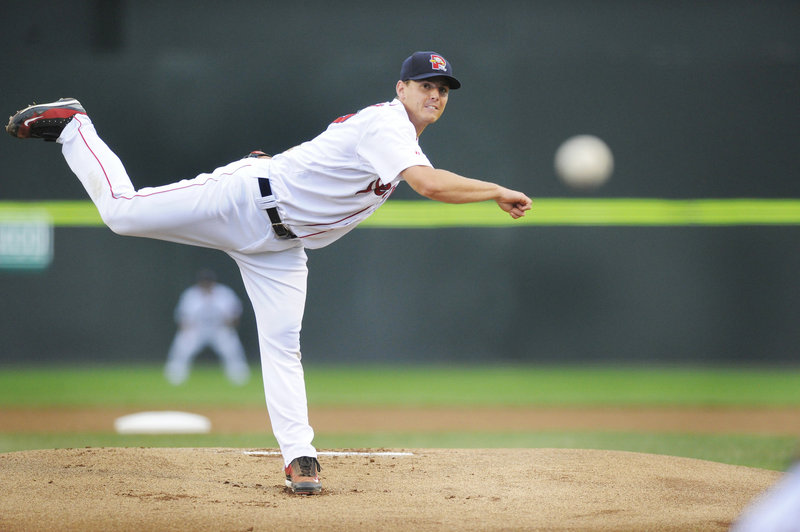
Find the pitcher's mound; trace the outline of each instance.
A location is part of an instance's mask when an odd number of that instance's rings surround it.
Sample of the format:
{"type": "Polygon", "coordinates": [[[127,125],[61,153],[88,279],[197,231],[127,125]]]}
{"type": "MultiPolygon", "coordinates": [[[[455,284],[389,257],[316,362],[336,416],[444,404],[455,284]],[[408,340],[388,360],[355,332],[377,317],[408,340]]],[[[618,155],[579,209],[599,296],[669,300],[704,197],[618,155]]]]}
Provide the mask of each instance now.
{"type": "Polygon", "coordinates": [[[420,449],[389,453],[373,451],[327,453],[320,457],[324,490],[321,495],[306,497],[292,495],[284,488],[283,463],[279,455],[254,449],[90,448],[0,453],[0,530],[122,531],[161,530],[480,530],[726,530],[752,499],[780,479],[778,472],[683,458],[627,452],[549,449],[420,449]]]}

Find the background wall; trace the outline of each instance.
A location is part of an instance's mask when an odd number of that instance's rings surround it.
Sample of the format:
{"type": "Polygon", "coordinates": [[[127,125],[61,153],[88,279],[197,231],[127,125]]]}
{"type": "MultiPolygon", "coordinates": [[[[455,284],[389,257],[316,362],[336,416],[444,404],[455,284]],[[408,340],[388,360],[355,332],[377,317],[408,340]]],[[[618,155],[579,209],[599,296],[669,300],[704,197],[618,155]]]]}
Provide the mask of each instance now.
{"type": "MultiPolygon", "coordinates": [[[[402,59],[419,48],[439,50],[453,63],[464,88],[452,95],[445,117],[422,136],[421,145],[436,166],[497,181],[537,197],[800,197],[800,32],[800,4],[794,1],[713,1],[705,2],[607,1],[411,2],[365,6],[358,2],[134,2],[98,1],[4,3],[0,10],[8,23],[0,38],[0,103],[9,113],[30,103],[70,95],[82,100],[103,137],[125,162],[136,186],[159,185],[212,169],[255,149],[276,153],[318,134],[333,118],[391,97],[402,59]],[[565,188],[552,173],[552,154],[565,137],[588,132],[606,139],[616,156],[616,173],[603,188],[588,195],[565,188]]],[[[798,227],[661,228],[527,227],[494,229],[398,230],[358,229],[331,248],[310,252],[309,300],[304,327],[304,356],[327,361],[509,361],[784,362],[797,360],[800,316],[798,227]]],[[[0,271],[0,361],[158,361],[164,357],[173,332],[172,308],[199,268],[209,266],[244,297],[236,266],[223,253],[117,236],[102,228],[56,229],[54,262],[43,273],[0,271]]],[[[85,194],[54,146],[8,139],[0,141],[0,200],[85,199],[85,194]]],[[[254,361],[257,356],[252,311],[248,309],[241,333],[254,361]]],[[[394,198],[417,199],[404,185],[394,198]]]]}

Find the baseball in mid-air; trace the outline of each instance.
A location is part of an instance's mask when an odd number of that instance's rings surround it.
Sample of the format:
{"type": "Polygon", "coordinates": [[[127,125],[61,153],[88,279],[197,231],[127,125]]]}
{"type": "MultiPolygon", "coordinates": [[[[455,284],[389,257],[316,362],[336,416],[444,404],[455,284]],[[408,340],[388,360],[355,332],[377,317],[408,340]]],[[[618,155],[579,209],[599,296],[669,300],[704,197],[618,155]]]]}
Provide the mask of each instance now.
{"type": "Polygon", "coordinates": [[[614,168],[614,161],[612,152],[606,143],[598,137],[591,135],[576,135],[563,142],[556,152],[554,162],[556,173],[565,184],[576,189],[589,189],[596,188],[604,184],[610,177],[614,168]]]}

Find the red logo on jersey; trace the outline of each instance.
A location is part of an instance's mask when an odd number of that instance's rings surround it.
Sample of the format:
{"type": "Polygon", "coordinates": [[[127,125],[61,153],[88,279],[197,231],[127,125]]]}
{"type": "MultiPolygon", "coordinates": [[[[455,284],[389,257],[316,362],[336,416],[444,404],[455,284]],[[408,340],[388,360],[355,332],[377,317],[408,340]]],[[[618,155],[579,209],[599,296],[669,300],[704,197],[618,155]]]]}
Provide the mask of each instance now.
{"type": "Polygon", "coordinates": [[[370,183],[367,188],[366,188],[355,193],[357,194],[373,192],[376,196],[381,196],[393,189],[391,184],[381,184],[380,179],[376,179],[376,180],[370,183]]]}
{"type": "Polygon", "coordinates": [[[335,119],[332,123],[336,124],[344,122],[350,118],[355,115],[355,113],[351,113],[343,116],[341,116],[335,119]]]}
{"type": "Polygon", "coordinates": [[[432,54],[430,60],[429,60],[434,70],[445,71],[447,70],[447,65],[445,59],[439,55],[432,54]]]}

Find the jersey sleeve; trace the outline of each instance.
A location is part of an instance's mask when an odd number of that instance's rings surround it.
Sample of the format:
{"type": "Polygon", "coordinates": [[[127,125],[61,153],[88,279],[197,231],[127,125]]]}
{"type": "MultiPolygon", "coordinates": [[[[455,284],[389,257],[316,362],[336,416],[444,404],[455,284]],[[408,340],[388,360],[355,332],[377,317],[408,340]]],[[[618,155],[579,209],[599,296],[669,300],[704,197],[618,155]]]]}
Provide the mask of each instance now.
{"type": "Polygon", "coordinates": [[[413,126],[410,122],[400,120],[391,115],[378,115],[367,127],[357,147],[357,154],[374,168],[383,183],[392,183],[404,169],[417,165],[428,166],[432,165],[419,146],[413,126]]]}

